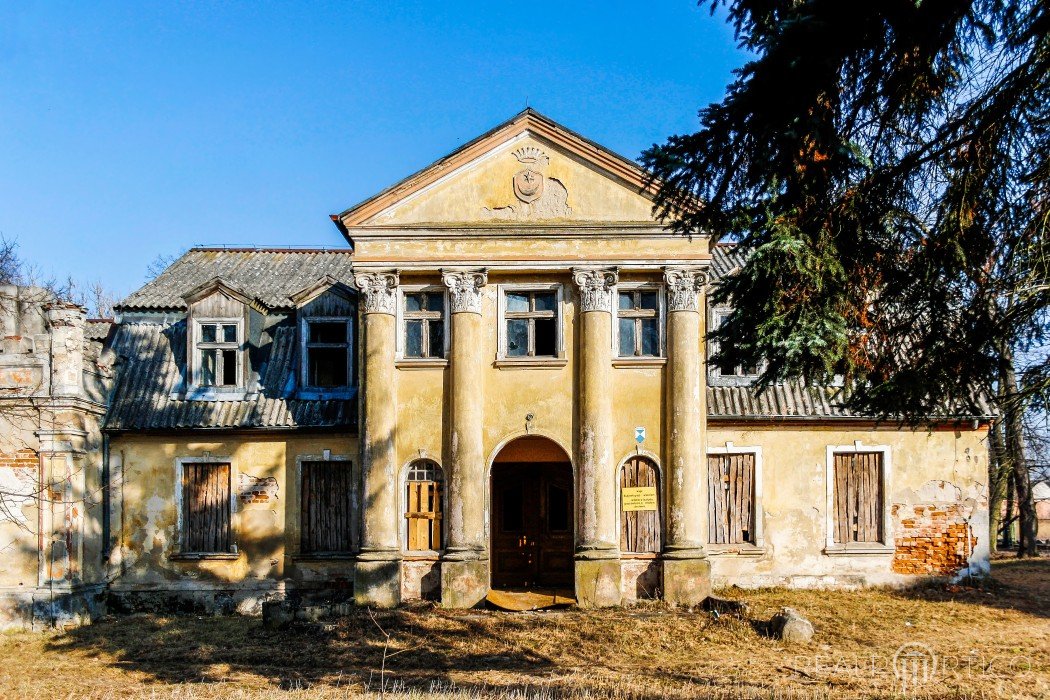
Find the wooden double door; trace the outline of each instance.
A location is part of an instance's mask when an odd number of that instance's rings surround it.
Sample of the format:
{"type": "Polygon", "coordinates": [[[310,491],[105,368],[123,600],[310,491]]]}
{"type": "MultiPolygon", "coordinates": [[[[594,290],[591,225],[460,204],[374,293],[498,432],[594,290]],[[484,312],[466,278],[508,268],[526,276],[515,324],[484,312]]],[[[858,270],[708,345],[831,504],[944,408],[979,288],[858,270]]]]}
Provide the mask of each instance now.
{"type": "Polygon", "coordinates": [[[574,509],[572,469],[568,463],[497,463],[492,470],[492,501],[491,546],[492,586],[500,589],[572,588],[574,584],[574,509]]]}

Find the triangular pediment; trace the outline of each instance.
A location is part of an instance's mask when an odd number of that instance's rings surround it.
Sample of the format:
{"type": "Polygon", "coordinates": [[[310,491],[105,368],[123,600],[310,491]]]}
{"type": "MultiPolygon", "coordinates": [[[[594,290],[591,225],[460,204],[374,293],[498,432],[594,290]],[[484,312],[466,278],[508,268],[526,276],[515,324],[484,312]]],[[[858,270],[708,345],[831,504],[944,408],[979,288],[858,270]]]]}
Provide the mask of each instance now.
{"type": "Polygon", "coordinates": [[[594,143],[529,109],[392,187],[333,218],[345,231],[354,227],[391,226],[519,225],[532,223],[540,225],[624,223],[653,224],[651,195],[644,172],[636,163],[594,143]]]}

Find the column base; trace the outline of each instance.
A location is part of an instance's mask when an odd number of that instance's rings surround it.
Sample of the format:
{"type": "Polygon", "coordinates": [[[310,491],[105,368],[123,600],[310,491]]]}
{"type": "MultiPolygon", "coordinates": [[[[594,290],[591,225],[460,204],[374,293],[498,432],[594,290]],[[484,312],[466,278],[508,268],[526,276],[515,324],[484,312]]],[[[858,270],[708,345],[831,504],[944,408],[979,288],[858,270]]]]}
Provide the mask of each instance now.
{"type": "Polygon", "coordinates": [[[575,584],[577,603],[580,608],[612,607],[621,605],[621,565],[618,558],[578,558],[575,562],[575,584]]]}
{"type": "Polygon", "coordinates": [[[674,605],[693,606],[701,603],[711,595],[711,568],[710,561],[705,558],[686,558],[670,557],[663,560],[663,597],[666,602],[674,605]]]}
{"type": "Polygon", "coordinates": [[[397,607],[401,601],[401,561],[397,559],[381,559],[377,557],[360,559],[356,562],[354,580],[354,597],[357,605],[385,608],[397,607]]]}
{"type": "Polygon", "coordinates": [[[441,562],[441,606],[445,608],[463,609],[477,607],[487,596],[489,589],[489,561],[476,558],[472,560],[445,560],[441,562]]]}

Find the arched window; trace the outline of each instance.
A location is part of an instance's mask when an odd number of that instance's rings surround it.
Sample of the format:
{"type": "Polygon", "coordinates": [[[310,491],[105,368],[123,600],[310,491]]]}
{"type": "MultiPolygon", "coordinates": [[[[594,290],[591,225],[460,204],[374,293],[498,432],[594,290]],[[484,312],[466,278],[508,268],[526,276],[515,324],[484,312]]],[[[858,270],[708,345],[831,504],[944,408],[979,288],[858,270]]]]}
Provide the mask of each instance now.
{"type": "Polygon", "coordinates": [[[621,550],[625,552],[644,553],[655,553],[660,551],[661,539],[661,511],[662,499],[657,468],[654,462],[646,457],[637,456],[628,460],[621,469],[621,550]]]}
{"type": "Polygon", "coordinates": [[[442,549],[442,499],[443,473],[441,467],[433,460],[421,459],[413,462],[409,465],[406,483],[406,514],[407,528],[406,546],[409,551],[434,551],[442,549]]]}

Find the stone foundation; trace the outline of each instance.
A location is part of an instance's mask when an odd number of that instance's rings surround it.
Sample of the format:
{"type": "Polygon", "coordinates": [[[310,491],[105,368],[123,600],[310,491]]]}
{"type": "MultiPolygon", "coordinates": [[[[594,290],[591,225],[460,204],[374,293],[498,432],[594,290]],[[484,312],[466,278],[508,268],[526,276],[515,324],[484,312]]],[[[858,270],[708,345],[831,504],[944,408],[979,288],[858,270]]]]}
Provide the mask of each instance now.
{"type": "Polygon", "coordinates": [[[711,565],[708,559],[670,559],[663,560],[663,597],[666,602],[675,605],[693,606],[698,604],[711,595],[711,565]]]}
{"type": "Polygon", "coordinates": [[[660,599],[662,591],[662,562],[658,559],[625,559],[621,561],[621,582],[622,602],[627,603],[660,599]]]}
{"type": "Polygon", "coordinates": [[[576,559],[575,564],[575,588],[577,603],[581,608],[609,607],[620,605],[622,601],[621,588],[621,565],[619,559],[576,559]]]}
{"type": "Polygon", "coordinates": [[[106,614],[107,610],[105,585],[79,587],[33,588],[14,591],[0,591],[0,629],[22,629],[37,630],[52,627],[62,627],[88,624],[106,614]]]}
{"type": "Polygon", "coordinates": [[[395,607],[401,603],[401,562],[397,560],[359,560],[355,567],[354,597],[358,605],[386,608],[395,607]]]}
{"type": "Polygon", "coordinates": [[[446,560],[441,563],[441,605],[446,608],[472,608],[477,606],[483,601],[489,590],[489,560],[453,561],[446,560]]]}

